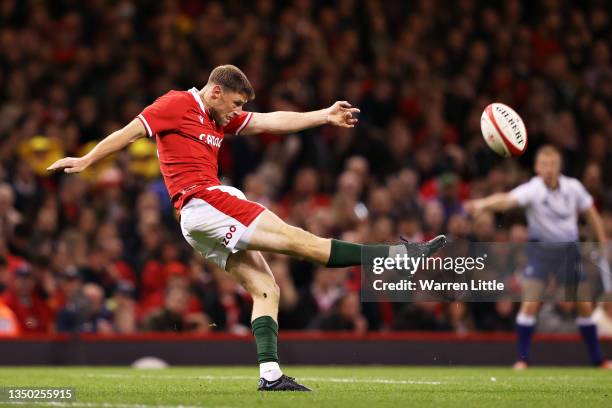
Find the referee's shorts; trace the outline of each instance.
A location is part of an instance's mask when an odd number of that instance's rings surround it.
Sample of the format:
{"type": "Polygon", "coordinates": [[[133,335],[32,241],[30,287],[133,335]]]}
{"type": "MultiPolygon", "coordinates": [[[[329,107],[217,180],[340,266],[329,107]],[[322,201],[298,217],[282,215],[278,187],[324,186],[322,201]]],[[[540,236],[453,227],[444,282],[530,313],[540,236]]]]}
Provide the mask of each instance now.
{"type": "Polygon", "coordinates": [[[566,242],[554,243],[548,242],[530,241],[526,246],[527,263],[523,275],[526,279],[535,279],[543,281],[548,281],[551,277],[555,277],[557,284],[565,286],[574,286],[586,280],[586,274],[583,267],[582,262],[579,243],[575,242],[566,242]]]}

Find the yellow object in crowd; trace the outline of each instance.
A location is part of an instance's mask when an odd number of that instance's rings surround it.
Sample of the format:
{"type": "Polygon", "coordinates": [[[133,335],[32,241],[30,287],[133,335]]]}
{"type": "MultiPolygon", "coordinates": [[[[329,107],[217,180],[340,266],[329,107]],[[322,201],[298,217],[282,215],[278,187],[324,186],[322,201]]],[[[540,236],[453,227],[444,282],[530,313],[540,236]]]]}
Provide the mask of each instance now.
{"type": "Polygon", "coordinates": [[[55,139],[40,135],[38,135],[24,141],[19,145],[18,152],[22,160],[26,161],[37,176],[47,177],[50,173],[45,169],[56,161],[64,157],[64,152],[60,143],[55,139]]]}
{"type": "Polygon", "coordinates": [[[160,173],[159,165],[157,157],[157,151],[155,143],[148,139],[142,138],[137,140],[129,146],[128,151],[131,157],[130,170],[133,173],[150,180],[159,177],[160,173]]]}
{"type": "Polygon", "coordinates": [[[0,300],[0,337],[11,337],[19,335],[19,328],[16,317],[13,311],[0,300]]]}

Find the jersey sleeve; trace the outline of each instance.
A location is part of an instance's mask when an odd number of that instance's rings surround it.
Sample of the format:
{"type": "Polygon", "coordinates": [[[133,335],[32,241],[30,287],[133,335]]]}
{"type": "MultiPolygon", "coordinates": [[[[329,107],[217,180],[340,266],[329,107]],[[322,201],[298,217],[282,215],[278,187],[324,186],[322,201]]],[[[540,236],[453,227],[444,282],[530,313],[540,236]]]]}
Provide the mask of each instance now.
{"type": "Polygon", "coordinates": [[[253,114],[252,112],[241,112],[241,114],[235,118],[230,122],[223,128],[224,133],[228,134],[232,134],[239,135],[242,130],[247,126],[251,119],[253,114]]]}
{"type": "Polygon", "coordinates": [[[592,207],[594,201],[592,195],[589,193],[581,182],[575,179],[575,187],[577,199],[577,205],[579,212],[583,212],[587,210],[592,207]]]}
{"type": "Polygon", "coordinates": [[[529,181],[520,185],[516,187],[510,191],[510,196],[516,200],[521,207],[525,207],[529,205],[534,197],[535,190],[533,181],[529,181]]]}
{"type": "Polygon", "coordinates": [[[178,129],[184,113],[188,107],[183,96],[179,93],[171,92],[160,97],[152,104],[146,107],[137,117],[143,124],[146,130],[148,138],[157,134],[178,129]]]}

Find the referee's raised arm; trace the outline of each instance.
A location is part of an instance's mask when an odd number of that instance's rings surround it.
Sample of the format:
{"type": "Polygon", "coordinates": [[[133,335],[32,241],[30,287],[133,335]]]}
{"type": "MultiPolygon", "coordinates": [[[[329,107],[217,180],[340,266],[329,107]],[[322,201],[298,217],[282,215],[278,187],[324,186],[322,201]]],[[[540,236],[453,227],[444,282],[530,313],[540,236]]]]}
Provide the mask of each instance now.
{"type": "Polygon", "coordinates": [[[467,201],[464,207],[467,212],[471,214],[476,214],[483,211],[487,211],[503,212],[515,208],[519,206],[519,201],[510,193],[504,192],[502,193],[496,193],[486,197],[467,201]]]}

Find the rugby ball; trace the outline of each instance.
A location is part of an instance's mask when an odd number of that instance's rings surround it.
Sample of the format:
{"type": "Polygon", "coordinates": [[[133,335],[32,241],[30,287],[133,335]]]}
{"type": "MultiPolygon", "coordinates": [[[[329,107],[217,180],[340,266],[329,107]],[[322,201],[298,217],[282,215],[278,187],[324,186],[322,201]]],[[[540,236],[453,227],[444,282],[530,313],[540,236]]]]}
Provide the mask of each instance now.
{"type": "Polygon", "coordinates": [[[523,121],[516,111],[504,104],[500,103],[492,103],[486,107],[481,116],[481,129],[482,135],[485,141],[490,148],[499,155],[503,157],[517,157],[523,154],[526,150],[528,138],[526,128],[523,121]]]}

